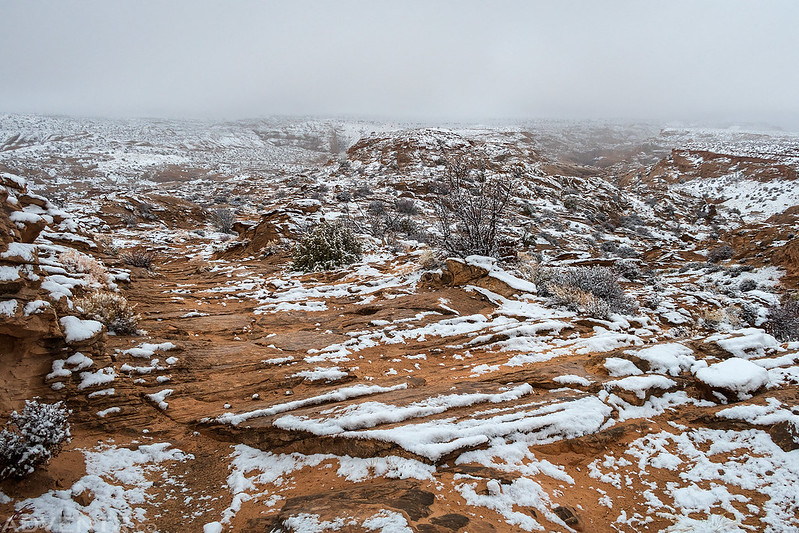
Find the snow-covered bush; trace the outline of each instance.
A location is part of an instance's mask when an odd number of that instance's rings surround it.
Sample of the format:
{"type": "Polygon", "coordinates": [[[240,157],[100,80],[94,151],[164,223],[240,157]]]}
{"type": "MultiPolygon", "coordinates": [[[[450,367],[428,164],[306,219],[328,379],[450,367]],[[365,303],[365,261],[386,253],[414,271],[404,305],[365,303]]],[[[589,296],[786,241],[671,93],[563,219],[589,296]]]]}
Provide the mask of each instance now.
{"type": "Polygon", "coordinates": [[[359,260],[362,254],[362,249],[360,244],[352,231],[340,222],[336,221],[331,223],[323,222],[317,225],[298,242],[294,249],[292,266],[293,270],[310,271],[325,270],[352,263],[359,260]]]}
{"type": "Polygon", "coordinates": [[[225,208],[215,209],[213,216],[213,223],[215,228],[222,233],[231,233],[233,225],[235,222],[235,214],[229,209],[225,208]]]}
{"type": "Polygon", "coordinates": [[[433,199],[442,246],[447,252],[463,257],[471,255],[479,255],[497,257],[499,253],[500,235],[507,225],[508,207],[520,170],[511,175],[503,174],[489,175],[488,171],[478,162],[465,160],[450,162],[442,179],[431,184],[429,188],[436,193],[433,199]]]}
{"type": "Polygon", "coordinates": [[[60,452],[62,445],[70,439],[70,430],[68,419],[69,411],[59,402],[52,404],[43,404],[35,400],[27,400],[22,413],[12,412],[9,421],[0,433],[0,479],[11,477],[20,478],[31,474],[36,467],[46,463],[60,452]]]}
{"type": "Polygon", "coordinates": [[[135,334],[140,316],[135,313],[134,305],[130,304],[121,294],[109,292],[97,292],[75,301],[76,305],[81,308],[88,317],[102,323],[111,331],[118,334],[135,334]]]}
{"type": "Polygon", "coordinates": [[[94,288],[98,288],[107,287],[109,278],[107,270],[101,263],[90,256],[73,249],[70,249],[59,254],[58,258],[60,262],[68,272],[85,274],[90,286],[94,288]]]}
{"type": "Polygon", "coordinates": [[[769,309],[768,320],[766,323],[766,330],[775,337],[782,341],[788,341],[799,340],[799,300],[795,299],[787,298],[779,305],[772,305],[769,309]]]}

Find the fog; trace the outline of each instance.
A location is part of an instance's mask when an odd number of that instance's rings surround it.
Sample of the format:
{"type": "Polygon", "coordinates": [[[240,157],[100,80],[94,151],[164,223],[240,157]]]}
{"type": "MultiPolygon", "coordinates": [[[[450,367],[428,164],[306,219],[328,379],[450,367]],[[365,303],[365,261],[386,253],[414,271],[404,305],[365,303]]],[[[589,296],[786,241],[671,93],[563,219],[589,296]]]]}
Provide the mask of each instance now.
{"type": "Polygon", "coordinates": [[[475,1],[213,1],[161,2],[55,1],[15,2],[1,0],[0,9],[0,111],[101,116],[154,116],[234,119],[270,115],[336,115],[433,121],[544,118],[649,120],[718,123],[765,123],[799,130],[799,3],[794,0],[746,1],[475,1]]]}

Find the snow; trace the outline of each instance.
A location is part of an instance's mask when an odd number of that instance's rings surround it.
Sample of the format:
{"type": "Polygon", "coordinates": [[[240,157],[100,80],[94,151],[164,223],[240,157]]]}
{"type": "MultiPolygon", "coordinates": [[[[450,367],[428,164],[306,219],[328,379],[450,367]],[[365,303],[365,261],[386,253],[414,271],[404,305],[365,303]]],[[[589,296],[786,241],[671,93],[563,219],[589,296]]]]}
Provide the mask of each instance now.
{"type": "Polygon", "coordinates": [[[10,266],[0,265],[0,281],[14,281],[20,278],[20,266],[10,266]]]}
{"type": "Polygon", "coordinates": [[[222,533],[223,529],[223,525],[219,522],[211,522],[203,525],[203,533],[222,533]]]}
{"type": "Polygon", "coordinates": [[[0,258],[7,259],[16,258],[28,263],[34,263],[37,249],[36,245],[32,244],[16,242],[11,242],[7,244],[6,252],[0,253],[0,258]]]}
{"type": "Polygon", "coordinates": [[[25,316],[29,316],[33,314],[37,314],[43,312],[44,309],[51,307],[51,305],[49,302],[42,300],[34,300],[26,304],[24,308],[24,312],[25,316]]]}
{"type": "Polygon", "coordinates": [[[299,372],[292,375],[291,377],[301,377],[310,382],[324,380],[329,382],[339,380],[349,375],[348,372],[340,370],[338,367],[325,368],[317,367],[313,370],[308,370],[299,372]]]}
{"type": "MultiPolygon", "coordinates": [[[[468,265],[476,266],[485,269],[488,273],[488,275],[504,283],[510,287],[523,293],[535,294],[537,289],[535,284],[526,280],[516,277],[501,269],[494,258],[484,256],[472,255],[466,257],[463,262],[468,265]]],[[[457,258],[451,260],[459,261],[457,258]]]]}
{"type": "Polygon", "coordinates": [[[731,358],[724,361],[697,370],[695,375],[698,380],[714,388],[718,388],[736,392],[739,398],[746,397],[748,393],[754,392],[767,384],[769,379],[768,371],[761,367],[747,360],[739,358],[731,358]]]}
{"type": "Polygon", "coordinates": [[[102,331],[103,325],[101,322],[93,320],[83,320],[73,316],[65,316],[60,319],[60,323],[64,329],[65,339],[67,343],[72,343],[84,341],[90,339],[102,331]]]}
{"type": "Polygon", "coordinates": [[[144,343],[137,347],[125,350],[120,353],[138,358],[149,358],[153,356],[156,351],[168,351],[176,348],[177,346],[171,342],[165,342],[160,344],[144,343]]]}
{"type": "Polygon", "coordinates": [[[140,445],[136,450],[103,445],[94,450],[83,450],[86,466],[86,475],[79,479],[69,490],[51,490],[40,496],[15,502],[15,509],[26,509],[18,517],[20,529],[29,529],[48,524],[52,533],[72,533],[78,531],[119,531],[127,529],[138,529],[137,524],[145,520],[146,512],[142,505],[148,502],[147,490],[154,484],[147,478],[153,473],[160,471],[160,463],[190,460],[194,458],[177,449],[169,449],[170,443],[157,443],[148,445],[140,445]],[[72,497],[87,491],[92,496],[90,504],[84,506],[76,502],[72,497]]]}
{"type": "Polygon", "coordinates": [[[317,405],[329,402],[342,401],[353,398],[379,393],[406,389],[408,384],[402,383],[391,387],[360,385],[341,388],[321,395],[277,405],[271,407],[238,414],[226,413],[216,418],[216,422],[229,424],[237,426],[248,419],[273,415],[312,405],[317,405]]]}
{"type": "Polygon", "coordinates": [[[10,317],[14,317],[18,306],[17,300],[11,299],[12,300],[0,301],[0,315],[10,317]]]}
{"type": "Polygon", "coordinates": [[[655,388],[658,389],[669,389],[676,386],[676,382],[664,376],[656,375],[648,375],[644,376],[631,376],[618,380],[608,381],[605,385],[611,388],[617,388],[632,392],[640,399],[644,399],[648,390],[655,388]]]}
{"type": "Polygon", "coordinates": [[[366,520],[361,524],[367,531],[377,531],[381,533],[413,533],[414,530],[409,527],[408,523],[402,514],[387,510],[382,510],[366,520]]]}
{"type": "Polygon", "coordinates": [[[165,398],[171,395],[174,391],[173,389],[164,389],[156,393],[146,395],[150,400],[156,403],[161,410],[165,410],[168,408],[168,404],[165,400],[165,398]]]}
{"type": "MultiPolygon", "coordinates": [[[[672,433],[665,431],[646,435],[629,444],[623,454],[638,465],[637,482],[626,489],[660,488],[661,496],[657,499],[651,498],[645,501],[643,511],[648,515],[669,511],[684,514],[726,515],[740,523],[743,519],[754,518],[760,522],[756,530],[774,533],[799,529],[799,504],[796,500],[795,481],[799,475],[799,464],[796,460],[796,452],[786,452],[775,445],[768,434],[759,430],[731,431],[698,428],[672,433]],[[761,504],[740,494],[739,490],[756,491],[763,499],[761,504]],[[747,503],[747,512],[741,512],[738,502],[747,503]]],[[[588,475],[603,483],[614,483],[612,465],[618,460],[612,452],[591,462],[588,475]]]]}
{"type": "Polygon", "coordinates": [[[719,334],[708,337],[704,342],[715,342],[717,345],[737,358],[748,359],[756,357],[763,357],[767,351],[779,348],[779,343],[774,337],[757,328],[746,328],[735,332],[735,335],[727,334],[719,334]]]}
{"type": "MultiPolygon", "coordinates": [[[[437,419],[415,424],[408,424],[386,429],[359,429],[364,427],[369,428],[379,423],[391,423],[420,415],[424,412],[441,413],[445,405],[420,402],[395,412],[396,406],[359,405],[344,409],[339,417],[312,419],[290,415],[279,418],[273,423],[276,427],[325,435],[336,435],[347,438],[370,439],[394,443],[410,452],[434,461],[456,451],[485,444],[493,439],[512,436],[530,443],[546,443],[567,438],[572,438],[596,431],[601,427],[613,409],[594,397],[587,397],[579,399],[546,405],[532,410],[521,410],[492,416],[488,413],[470,416],[461,420],[450,418],[437,419]]],[[[499,399],[499,395],[494,395],[494,399],[499,399]]]]}
{"type": "Polygon", "coordinates": [[[652,372],[677,376],[683,371],[688,371],[697,364],[696,358],[692,357],[693,350],[681,344],[675,343],[662,344],[637,351],[629,351],[625,352],[648,362],[650,367],[648,371],[652,372]]]}
{"type": "Polygon", "coordinates": [[[81,390],[99,385],[103,385],[114,381],[116,377],[116,373],[113,367],[106,367],[94,372],[81,372],[80,376],[81,381],[77,388],[81,390]]]}
{"type": "Polygon", "coordinates": [[[626,359],[611,357],[605,358],[604,366],[611,377],[618,377],[643,374],[643,372],[630,361],[626,359]]]}

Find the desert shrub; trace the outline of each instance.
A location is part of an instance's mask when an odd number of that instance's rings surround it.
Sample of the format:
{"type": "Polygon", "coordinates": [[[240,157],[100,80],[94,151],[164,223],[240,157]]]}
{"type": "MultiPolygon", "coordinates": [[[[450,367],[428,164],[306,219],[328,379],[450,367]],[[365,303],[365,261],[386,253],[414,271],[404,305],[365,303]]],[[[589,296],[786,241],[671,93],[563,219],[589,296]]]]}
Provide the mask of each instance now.
{"type": "Polygon", "coordinates": [[[637,262],[630,260],[617,260],[613,266],[613,270],[617,275],[625,278],[630,281],[634,281],[642,277],[642,273],[639,265],[637,262]]]}
{"type": "Polygon", "coordinates": [[[102,323],[112,332],[119,334],[136,334],[139,317],[135,312],[135,306],[130,304],[125,297],[120,294],[111,292],[97,292],[77,300],[75,304],[82,309],[86,316],[102,323]]]}
{"type": "Polygon", "coordinates": [[[94,236],[94,240],[99,246],[102,251],[107,254],[114,257],[118,256],[120,252],[119,246],[115,244],[113,238],[109,235],[102,234],[96,233],[94,236]]]}
{"type": "Polygon", "coordinates": [[[768,314],[768,319],[765,325],[768,332],[781,341],[790,341],[799,340],[799,300],[792,298],[786,298],[778,305],[773,305],[769,307],[768,314]]]}
{"type": "Polygon", "coordinates": [[[154,221],[159,219],[155,214],[151,205],[144,202],[140,202],[136,207],[136,212],[139,216],[145,220],[154,221]]]}
{"type": "Polygon", "coordinates": [[[380,215],[385,214],[387,210],[385,202],[379,200],[375,200],[368,203],[367,208],[368,212],[375,215],[380,215]]]}
{"type": "Polygon", "coordinates": [[[725,244],[714,248],[709,251],[707,257],[707,261],[710,263],[718,263],[719,261],[726,260],[732,258],[734,254],[734,249],[730,246],[725,244]]]}
{"type": "Polygon", "coordinates": [[[121,221],[125,226],[130,227],[136,227],[138,223],[138,220],[136,216],[130,213],[127,213],[121,217],[121,221]]]}
{"type": "MultiPolygon", "coordinates": [[[[606,302],[610,312],[626,314],[634,312],[637,307],[635,301],[625,295],[624,291],[618,282],[618,276],[608,267],[578,267],[559,269],[553,272],[551,280],[547,283],[545,290],[554,295],[556,299],[560,298],[556,291],[568,288],[576,289],[606,302]]],[[[561,294],[573,295],[577,294],[571,290],[561,294]]],[[[586,301],[580,304],[587,308],[588,301],[586,301]]]]}
{"type": "Polygon", "coordinates": [[[739,285],[739,291],[746,292],[757,289],[757,282],[752,279],[746,279],[741,281],[739,285]]]}
{"type": "Polygon", "coordinates": [[[124,263],[133,266],[147,269],[151,271],[155,257],[154,253],[141,248],[135,248],[122,253],[120,257],[124,263]]]}
{"type": "Polygon", "coordinates": [[[434,270],[440,268],[443,264],[440,258],[434,251],[430,250],[424,250],[420,255],[418,261],[421,268],[425,270],[434,270]]]}
{"type": "Polygon", "coordinates": [[[354,194],[355,197],[364,198],[371,196],[373,194],[370,186],[366,184],[362,184],[355,189],[354,194]]]}
{"type": "Polygon", "coordinates": [[[100,288],[108,286],[109,275],[106,269],[102,263],[88,255],[72,249],[59,253],[58,260],[68,272],[75,273],[85,274],[86,280],[91,288],[100,288]]]}
{"type": "Polygon", "coordinates": [[[220,233],[231,233],[233,225],[235,222],[235,214],[229,209],[225,208],[215,209],[213,216],[213,225],[220,233]]]}
{"type": "Polygon", "coordinates": [[[45,464],[59,453],[63,444],[68,441],[71,435],[68,420],[69,411],[59,402],[52,404],[43,404],[35,400],[27,400],[22,413],[12,412],[9,420],[0,433],[0,479],[11,477],[21,478],[30,475],[36,467],[45,464]]]}
{"type": "Polygon", "coordinates": [[[325,270],[334,268],[357,261],[361,258],[362,249],[360,244],[352,231],[340,222],[336,221],[331,223],[323,222],[317,225],[298,242],[294,251],[292,269],[306,271],[325,270]]]}
{"type": "Polygon", "coordinates": [[[479,162],[462,160],[449,164],[442,179],[437,183],[435,189],[440,192],[433,199],[442,246],[450,253],[463,257],[474,254],[488,256],[496,256],[498,252],[498,237],[507,224],[508,206],[516,183],[521,171],[517,170],[511,175],[496,175],[490,176],[479,162]]]}
{"type": "Polygon", "coordinates": [[[564,197],[563,203],[564,207],[569,210],[574,210],[579,206],[579,201],[577,197],[572,195],[564,197]]]}
{"type": "Polygon", "coordinates": [[[352,201],[352,194],[348,191],[339,191],[335,196],[336,200],[343,203],[347,203],[351,201],[352,201]]]}
{"type": "Polygon", "coordinates": [[[399,213],[403,215],[415,215],[419,212],[418,208],[412,199],[406,198],[400,198],[395,201],[395,210],[399,213]]]}

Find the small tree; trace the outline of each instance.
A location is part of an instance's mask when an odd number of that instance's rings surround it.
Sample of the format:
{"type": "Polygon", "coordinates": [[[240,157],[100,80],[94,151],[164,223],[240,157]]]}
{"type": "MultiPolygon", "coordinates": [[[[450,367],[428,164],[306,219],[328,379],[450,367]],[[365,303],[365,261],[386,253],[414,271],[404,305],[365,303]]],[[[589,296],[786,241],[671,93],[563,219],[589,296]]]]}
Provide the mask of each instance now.
{"type": "Polygon", "coordinates": [[[294,251],[292,269],[305,271],[326,270],[331,269],[357,261],[361,258],[362,252],[361,246],[353,232],[338,221],[330,223],[324,221],[316,226],[298,242],[294,251]]]}
{"type": "Polygon", "coordinates": [[[59,453],[64,442],[68,442],[70,436],[70,428],[67,420],[69,412],[60,401],[54,404],[43,404],[35,400],[26,400],[25,409],[20,413],[13,411],[5,427],[0,433],[0,479],[11,477],[21,478],[31,474],[35,468],[48,462],[59,453]]]}
{"type": "Polygon", "coordinates": [[[518,180],[521,176],[521,170],[515,169],[511,175],[505,174],[489,175],[483,163],[467,160],[460,160],[449,163],[442,179],[431,184],[435,195],[434,202],[438,228],[441,234],[441,242],[446,251],[462,257],[475,254],[489,256],[496,256],[499,248],[499,236],[506,222],[508,205],[518,180]]]}

